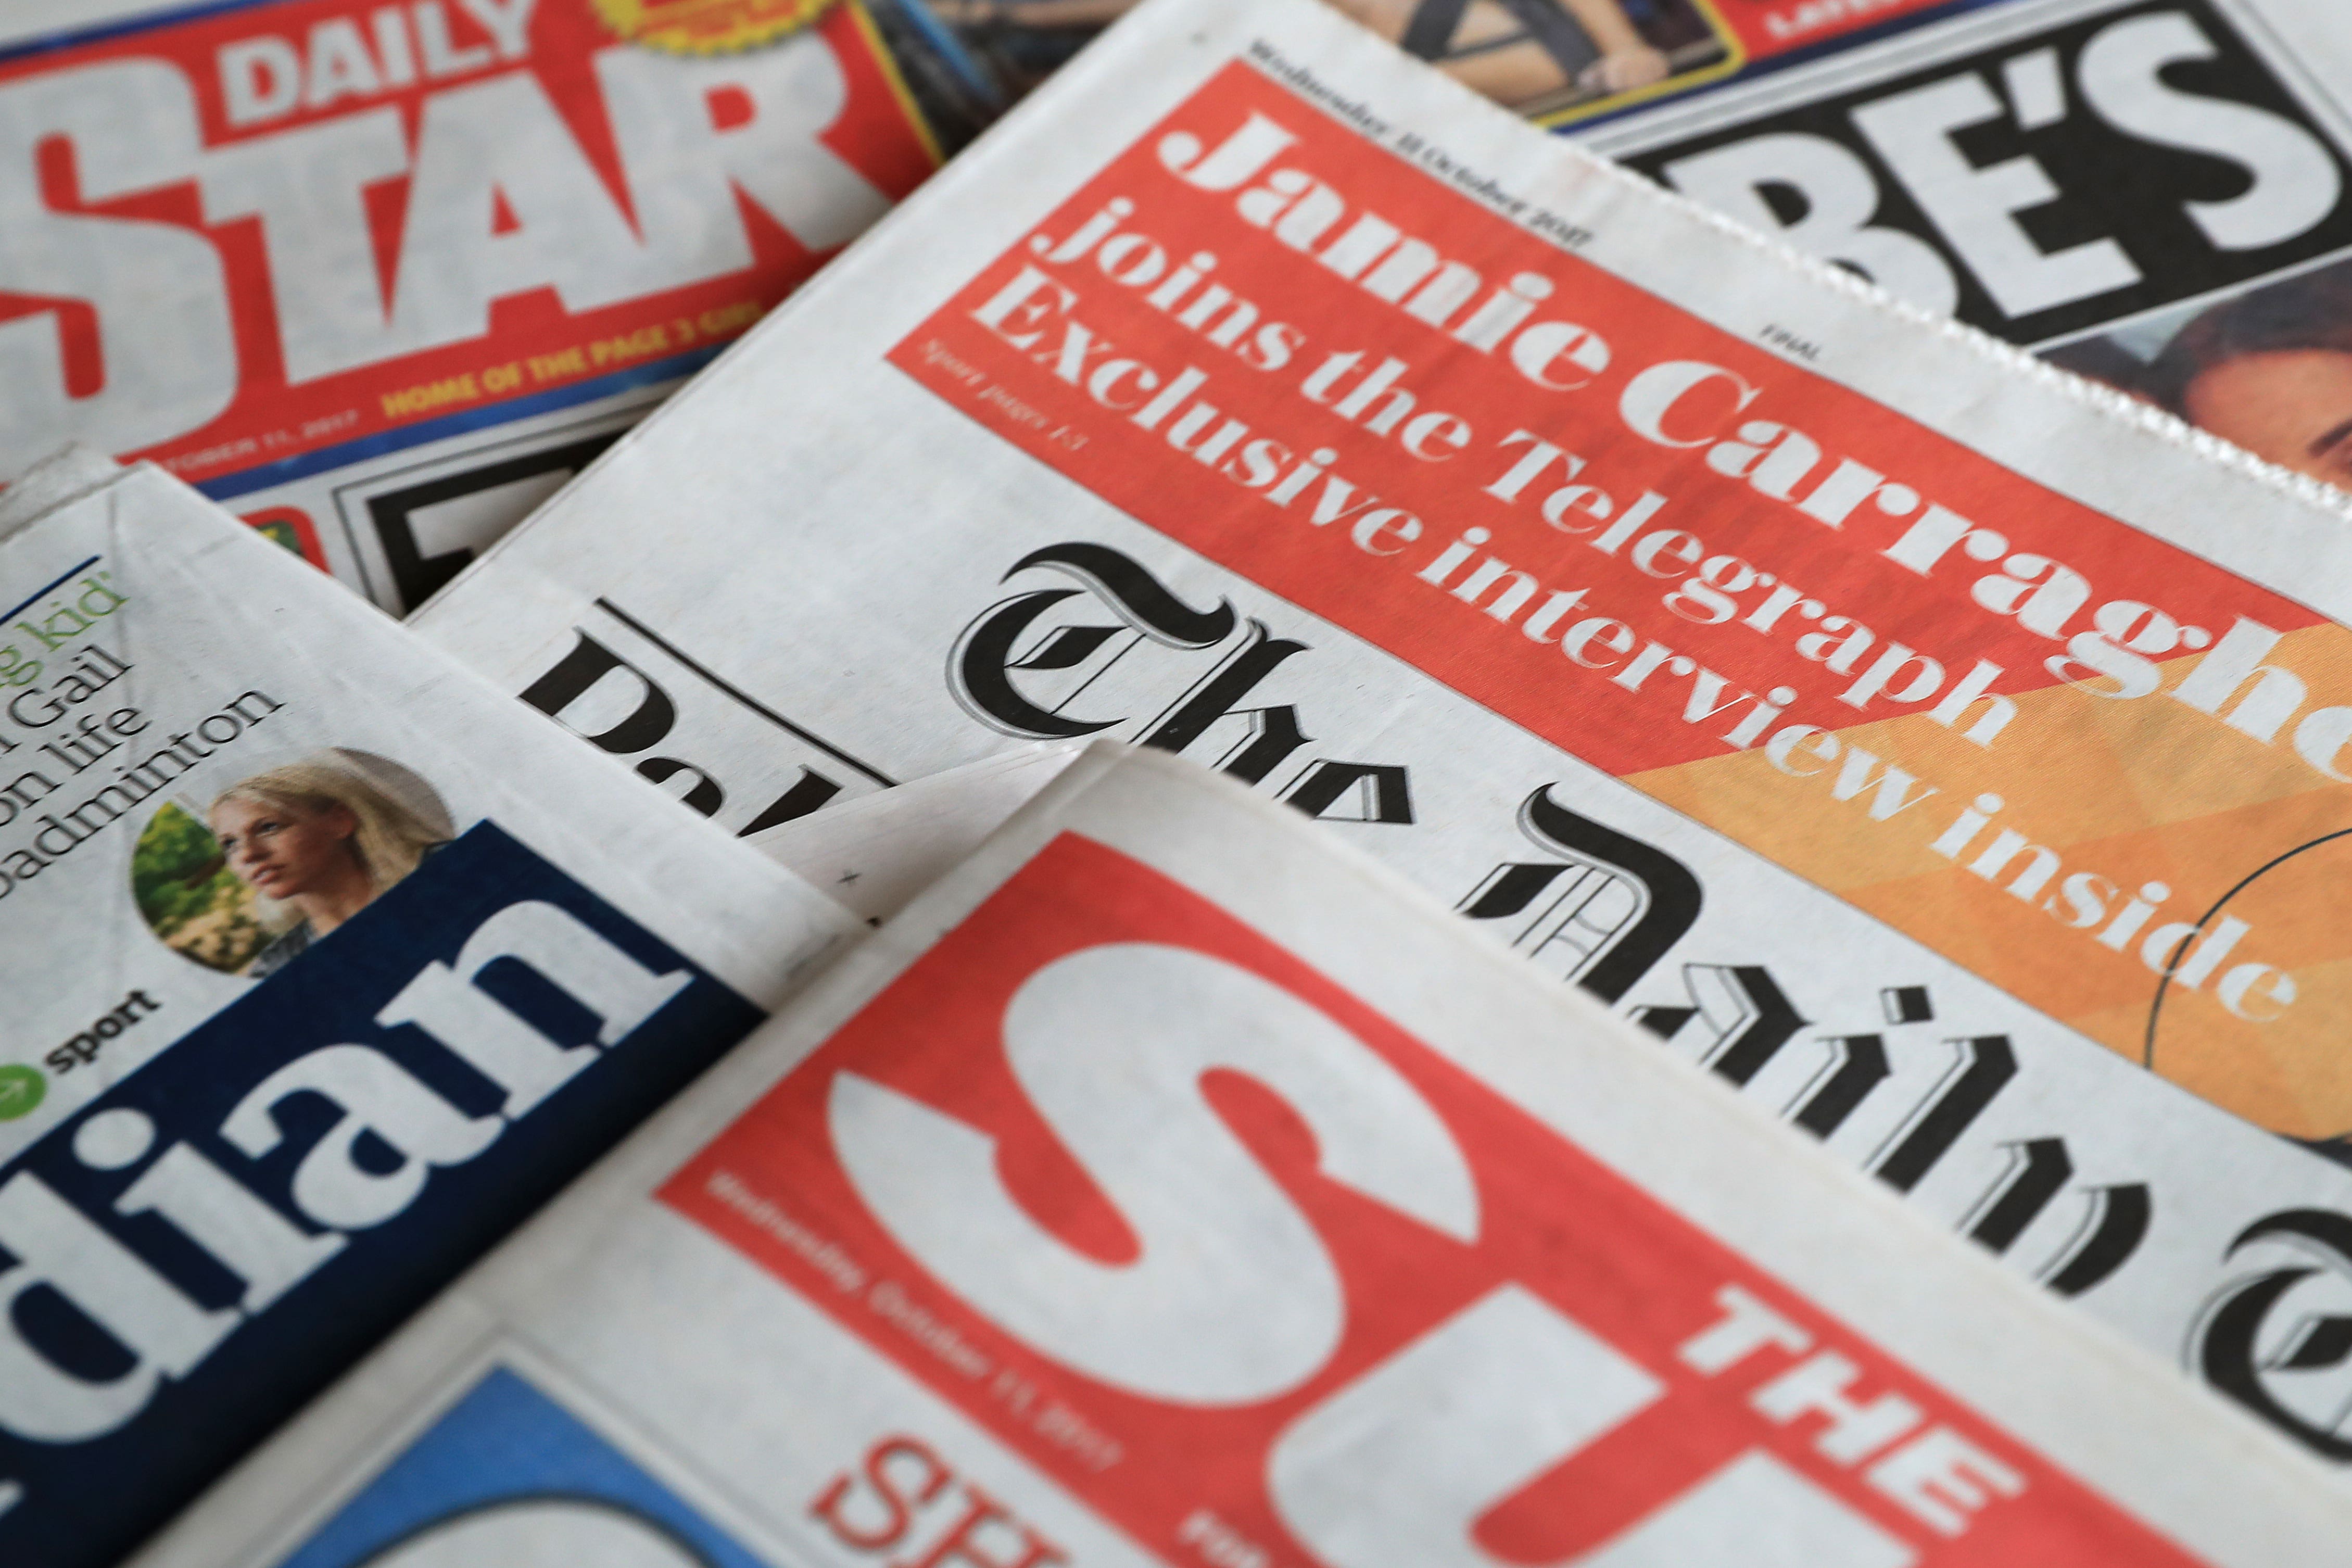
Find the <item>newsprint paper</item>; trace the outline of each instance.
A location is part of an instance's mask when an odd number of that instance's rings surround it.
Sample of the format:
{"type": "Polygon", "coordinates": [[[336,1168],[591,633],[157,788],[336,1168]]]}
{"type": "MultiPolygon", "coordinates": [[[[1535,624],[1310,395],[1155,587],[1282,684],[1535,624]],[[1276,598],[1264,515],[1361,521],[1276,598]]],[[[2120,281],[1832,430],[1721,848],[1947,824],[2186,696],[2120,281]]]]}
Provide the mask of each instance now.
{"type": "MultiPolygon", "coordinates": [[[[420,603],[935,168],[941,153],[1122,8],[978,7],[921,0],[278,0],[170,7],[126,19],[120,5],[46,7],[41,32],[0,8],[0,291],[27,300],[0,328],[0,471],[15,471],[69,437],[158,462],[396,614],[420,603]]],[[[1729,71],[1920,9],[1909,0],[1853,18],[1719,16],[1694,0],[1573,0],[1575,16],[1538,0],[1532,32],[1505,11],[1444,1],[1402,33],[1528,113],[1580,114],[1711,84],[1729,71]]]]}
{"type": "Polygon", "coordinates": [[[740,833],[1020,745],[1094,733],[1216,764],[1401,868],[1549,975],[1577,982],[1972,1238],[2337,1458],[2352,1458],[2352,1173],[2341,1163],[2352,1128],[2352,936],[2338,917],[2352,850],[2352,521],[2324,487],[2201,452],[2178,427],[1739,233],[1527,126],[1313,4],[1145,5],[412,623],[607,752],[740,833]]]}
{"type": "Polygon", "coordinates": [[[152,467],[121,470],[92,456],[70,499],[0,544],[0,1563],[57,1568],[110,1565],[677,1089],[748,1031],[852,921],[806,886],[674,808],[654,811],[601,761],[152,467]]]}
{"type": "MultiPolygon", "coordinates": [[[[2285,467],[2352,487],[2352,33],[2339,0],[1973,0],[1931,6],[1828,0],[1329,0],[1338,8],[1497,100],[1741,221],[2194,423],[2285,467]]],[[[1028,82],[1134,0],[936,0],[982,73],[1028,82]]]]}
{"type": "Polygon", "coordinates": [[[15,472],[68,438],[157,461],[396,614],[418,603],[934,168],[939,153],[875,13],[858,0],[825,5],[726,0],[687,6],[622,0],[280,0],[181,9],[129,25],[113,20],[0,48],[0,292],[25,299],[0,325],[0,472],[15,472]]]}
{"type": "Polygon", "coordinates": [[[857,951],[166,1534],[135,1568],[1469,1568],[1545,1562],[1612,1568],[1904,1568],[1919,1565],[2335,1568],[2352,1524],[2352,1500],[2275,1436],[1948,1238],[1623,1025],[1445,919],[1443,906],[1270,803],[1180,759],[1101,748],[1076,764],[973,859],[857,951]]]}
{"type": "Polygon", "coordinates": [[[2332,0],[2010,0],[2004,4],[1710,98],[1599,127],[1587,142],[1706,203],[2082,374],[2097,377],[2289,468],[2352,486],[2352,27],[2332,0]]]}
{"type": "Polygon", "coordinates": [[[745,842],[810,882],[852,912],[875,923],[888,919],[975,850],[1020,807],[1076,759],[1082,748],[1076,742],[1030,746],[895,786],[812,815],[799,816],[747,837],[745,842]]]}

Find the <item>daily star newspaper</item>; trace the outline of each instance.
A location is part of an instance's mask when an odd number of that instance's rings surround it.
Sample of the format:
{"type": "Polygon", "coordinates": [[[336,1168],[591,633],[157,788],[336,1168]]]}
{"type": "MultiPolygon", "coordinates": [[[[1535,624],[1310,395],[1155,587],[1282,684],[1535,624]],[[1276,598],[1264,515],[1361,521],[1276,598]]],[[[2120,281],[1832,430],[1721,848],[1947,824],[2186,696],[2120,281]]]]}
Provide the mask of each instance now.
{"type": "Polygon", "coordinates": [[[0,61],[0,471],[15,472],[68,438],[156,461],[396,613],[415,605],[929,172],[939,153],[875,16],[858,0],[813,5],[785,0],[413,0],[406,5],[282,0],[193,10],[16,44],[0,61]]]}
{"type": "Polygon", "coordinates": [[[136,1560],[136,1568],[395,1568],[521,1563],[623,1568],[1210,1565],[1213,1568],[1423,1568],[1545,1562],[1633,1568],[1882,1568],[2102,1564],[2318,1568],[2340,1562],[2352,1503],[2306,1456],[1968,1250],[1570,990],[1544,984],[1411,887],[1267,801],[1179,758],[1105,747],[1079,761],[971,861],[851,955],[136,1560]]]}
{"type": "Polygon", "coordinates": [[[79,492],[0,542],[0,1563],[57,1568],[110,1565],[686,1081],[750,1030],[853,921],[802,882],[638,791],[565,737],[152,466],[123,471],[93,456],[26,479],[12,508],[59,489],[79,492]]]}
{"type": "Polygon", "coordinates": [[[1210,761],[1392,863],[1548,973],[1594,993],[1970,1237],[2337,1459],[2350,1458],[2352,1305],[2352,1085],[2336,1046],[2352,1008],[2341,913],[2352,715],[2352,526],[2334,491],[2272,471],[1738,232],[1525,125],[1312,5],[1164,4],[1137,12],[415,619],[423,633],[739,835],[1038,740],[1110,735],[1210,761]]]}
{"type": "Polygon", "coordinates": [[[2323,0],[2014,0],[1706,100],[1706,107],[1661,108],[1595,130],[1587,142],[1704,202],[1872,278],[1888,289],[2163,407],[2273,461],[2337,484],[2352,484],[2352,58],[2344,8],[2323,0]]]}

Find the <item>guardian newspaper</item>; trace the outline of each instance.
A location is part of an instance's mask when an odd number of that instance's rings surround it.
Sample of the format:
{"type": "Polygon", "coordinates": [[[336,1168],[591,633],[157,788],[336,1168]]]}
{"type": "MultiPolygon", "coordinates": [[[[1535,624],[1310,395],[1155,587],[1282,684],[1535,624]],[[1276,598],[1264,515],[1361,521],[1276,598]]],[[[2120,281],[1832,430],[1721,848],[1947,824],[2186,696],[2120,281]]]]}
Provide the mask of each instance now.
{"type": "Polygon", "coordinates": [[[0,1562],[98,1568],[122,1556],[761,1018],[851,927],[846,916],[801,881],[719,839],[681,808],[646,813],[629,781],[163,472],[88,458],[20,481],[0,553],[0,1562]]]}

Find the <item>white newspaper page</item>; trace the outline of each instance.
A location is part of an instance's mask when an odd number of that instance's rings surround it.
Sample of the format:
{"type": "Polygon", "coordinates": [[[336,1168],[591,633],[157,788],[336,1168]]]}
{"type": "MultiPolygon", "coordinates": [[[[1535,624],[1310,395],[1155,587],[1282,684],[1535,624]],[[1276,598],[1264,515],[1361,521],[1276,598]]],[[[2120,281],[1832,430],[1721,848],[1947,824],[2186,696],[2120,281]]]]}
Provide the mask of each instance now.
{"type": "Polygon", "coordinates": [[[174,8],[127,22],[89,6],[0,14],[0,30],[42,17],[62,31],[0,44],[0,291],[22,300],[0,331],[0,471],[16,471],[68,438],[156,461],[396,614],[422,600],[932,170],[940,152],[892,47],[896,3],[710,0],[688,6],[620,0],[280,0],[174,8]]]}
{"type": "Polygon", "coordinates": [[[2162,407],[2279,464],[2340,485],[2352,481],[2352,33],[2333,0],[2014,0],[1688,104],[1651,110],[1594,130],[1586,141],[1696,198],[2054,362],[2162,407]]]}
{"type": "Polygon", "coordinates": [[[662,1101],[747,1032],[855,922],[810,888],[640,786],[155,468],[121,470],[92,457],[96,473],[36,474],[7,499],[81,491],[0,542],[0,1562],[62,1568],[110,1565],[662,1101]]]}
{"type": "Polygon", "coordinates": [[[2198,451],[2173,426],[1742,235],[1522,124],[1312,5],[1145,5],[418,618],[425,634],[736,831],[1041,740],[1109,735],[1208,761],[1395,865],[1543,971],[1599,995],[1966,1235],[2337,1458],[2352,1458],[2350,1340],[2306,1331],[2352,1310],[2352,1084],[2337,1046],[2352,1006],[2341,894],[2352,819],[2352,528],[2332,490],[2198,451]]]}
{"type": "Polygon", "coordinates": [[[751,834],[746,842],[872,922],[887,919],[977,849],[985,839],[1074,760],[1080,751],[1074,742],[1036,745],[935,774],[751,834]]]}
{"type": "Polygon", "coordinates": [[[843,963],[137,1560],[137,1568],[415,1568],[541,1563],[579,1568],[1141,1567],[1486,1568],[1531,1561],[1635,1568],[1892,1568],[2077,1563],[2315,1568],[2340,1563],[2352,1503],[2306,1456],[1967,1249],[1569,989],[1546,984],[1403,882],[1275,805],[1181,759],[1102,751],[1079,762],[973,859],[843,963]]]}

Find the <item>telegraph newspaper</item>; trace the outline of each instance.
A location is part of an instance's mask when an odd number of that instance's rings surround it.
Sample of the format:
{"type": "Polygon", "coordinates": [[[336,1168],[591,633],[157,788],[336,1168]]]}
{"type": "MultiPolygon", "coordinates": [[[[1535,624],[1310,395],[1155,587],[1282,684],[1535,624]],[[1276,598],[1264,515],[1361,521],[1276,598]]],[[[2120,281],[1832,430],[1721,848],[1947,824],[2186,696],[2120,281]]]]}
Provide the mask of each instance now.
{"type": "Polygon", "coordinates": [[[152,466],[121,470],[96,456],[25,481],[12,506],[60,488],[78,492],[0,544],[0,1562],[59,1568],[110,1565],[675,1090],[751,1028],[853,921],[805,885],[635,787],[601,761],[152,466]]]}
{"type": "Polygon", "coordinates": [[[14,472],[68,438],[156,461],[396,614],[417,603],[933,169],[939,151],[874,14],[859,0],[816,6],[744,0],[694,5],[619,0],[285,0],[194,10],[16,44],[0,58],[0,290],[31,299],[0,328],[0,471],[14,472]]]}
{"type": "Polygon", "coordinates": [[[1143,6],[415,619],[423,633],[739,835],[1037,741],[1107,735],[1206,760],[1398,867],[1543,972],[1597,995],[1964,1235],[2338,1460],[2350,1458],[2352,1279],[2352,1089],[2336,1046],[2352,1006],[2340,910],[2352,728],[2352,524],[2338,493],[2272,469],[1743,233],[1533,130],[1311,4],[1143,6]]]}
{"type": "Polygon", "coordinates": [[[1965,1248],[1570,989],[1545,984],[1415,889],[1272,803],[1180,758],[1105,746],[1077,763],[969,863],[859,949],[137,1559],[135,1568],[394,1568],[546,1562],[625,1568],[1201,1565],[1208,1568],[1419,1568],[1538,1562],[1635,1567],[1854,1568],[2053,1563],[2314,1568],[2339,1562],[2352,1502],[2305,1455],[1965,1248]]]}
{"type": "Polygon", "coordinates": [[[1684,193],[2063,365],[2165,409],[2282,465],[2338,484],[2352,482],[2352,50],[2342,8],[2325,0],[2017,0],[1709,100],[1704,109],[1659,110],[1599,129],[1588,142],[1684,193]]]}

